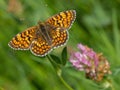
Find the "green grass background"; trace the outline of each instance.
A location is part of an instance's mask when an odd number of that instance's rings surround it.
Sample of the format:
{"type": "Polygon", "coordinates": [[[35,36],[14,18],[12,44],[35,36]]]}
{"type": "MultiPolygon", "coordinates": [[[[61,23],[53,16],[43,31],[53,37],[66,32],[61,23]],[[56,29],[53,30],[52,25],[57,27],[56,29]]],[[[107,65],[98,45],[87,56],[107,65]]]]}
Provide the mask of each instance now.
{"type": "MultiPolygon", "coordinates": [[[[56,74],[54,69],[51,64],[47,58],[42,58],[32,55],[30,51],[15,51],[8,47],[8,43],[12,38],[13,36],[31,26],[37,25],[38,20],[44,21],[49,17],[62,11],[64,11],[72,9],[76,10],[76,18],[75,22],[72,27],[69,31],[69,40],[67,44],[68,49],[73,50],[77,50],[77,44],[80,43],[87,45],[92,48],[97,52],[102,52],[106,57],[110,63],[112,73],[113,74],[108,77],[110,78],[110,82],[113,88],[108,88],[103,90],[120,90],[120,32],[119,28],[120,22],[120,0],[6,0],[0,0],[0,90],[68,90],[60,80],[56,74]],[[13,8],[12,9],[10,8],[14,5],[10,5],[10,2],[15,3],[15,1],[16,1],[17,5],[13,8]]],[[[65,80],[74,90],[102,90],[104,89],[102,88],[94,82],[85,78],[83,72],[80,72],[68,66],[66,66],[63,70],[62,76],[65,80]]],[[[61,49],[64,47],[59,47],[61,48],[55,49],[52,53],[51,51],[52,54],[61,53],[61,49]]]]}

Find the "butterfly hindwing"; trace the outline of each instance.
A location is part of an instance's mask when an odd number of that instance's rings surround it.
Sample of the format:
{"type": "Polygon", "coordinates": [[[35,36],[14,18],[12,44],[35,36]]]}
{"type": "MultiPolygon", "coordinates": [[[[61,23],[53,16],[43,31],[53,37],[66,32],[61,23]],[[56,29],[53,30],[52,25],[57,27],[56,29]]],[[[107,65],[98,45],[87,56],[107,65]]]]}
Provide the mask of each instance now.
{"type": "Polygon", "coordinates": [[[40,36],[38,37],[33,41],[31,45],[30,50],[34,55],[39,56],[44,56],[49,52],[51,51],[51,46],[40,36]]]}
{"type": "Polygon", "coordinates": [[[56,30],[51,30],[50,34],[52,38],[52,47],[55,48],[60,46],[65,45],[69,37],[68,35],[68,31],[64,29],[60,28],[56,28],[56,30]]]}

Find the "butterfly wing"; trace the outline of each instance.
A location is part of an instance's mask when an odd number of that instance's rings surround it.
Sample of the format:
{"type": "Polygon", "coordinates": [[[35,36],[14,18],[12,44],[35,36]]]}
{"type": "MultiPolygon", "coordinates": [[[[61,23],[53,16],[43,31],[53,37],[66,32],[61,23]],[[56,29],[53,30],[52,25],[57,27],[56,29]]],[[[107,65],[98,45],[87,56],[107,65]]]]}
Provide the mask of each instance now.
{"type": "Polygon", "coordinates": [[[62,12],[61,12],[55,15],[50,18],[45,22],[47,26],[51,27],[48,29],[48,32],[51,34],[49,34],[52,39],[51,38],[52,42],[52,47],[55,48],[59,46],[65,45],[69,37],[68,30],[70,28],[76,17],[76,11],[74,10],[70,10],[62,12]]]}
{"type": "Polygon", "coordinates": [[[48,54],[52,49],[51,50],[51,45],[49,45],[47,41],[43,39],[43,37],[41,35],[35,39],[32,43],[31,45],[30,50],[34,55],[43,57],[44,56],[48,54]]]}
{"type": "Polygon", "coordinates": [[[31,43],[35,37],[36,35],[37,27],[31,27],[21,33],[18,34],[14,37],[12,39],[8,44],[10,47],[16,50],[28,50],[31,44],[31,43]]]}
{"type": "Polygon", "coordinates": [[[67,11],[61,12],[49,18],[46,22],[47,23],[56,27],[61,27],[62,28],[69,29],[74,21],[76,17],[76,11],[74,10],[69,10],[67,11]]]}
{"type": "Polygon", "coordinates": [[[54,48],[64,45],[65,45],[68,40],[69,36],[68,35],[68,31],[64,29],[60,28],[56,28],[56,30],[51,30],[50,35],[52,38],[52,45],[50,45],[54,48]]]}

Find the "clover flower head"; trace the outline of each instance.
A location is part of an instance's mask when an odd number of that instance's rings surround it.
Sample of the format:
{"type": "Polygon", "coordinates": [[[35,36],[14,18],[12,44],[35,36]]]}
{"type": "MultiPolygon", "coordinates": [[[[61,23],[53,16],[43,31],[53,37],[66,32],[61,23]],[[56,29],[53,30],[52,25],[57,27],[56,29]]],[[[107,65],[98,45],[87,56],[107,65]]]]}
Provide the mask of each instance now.
{"type": "Polygon", "coordinates": [[[109,74],[111,73],[110,68],[110,66],[106,58],[104,57],[103,56],[101,53],[97,53],[90,48],[84,45],[80,44],[78,44],[78,47],[79,51],[77,52],[73,52],[70,57],[70,61],[75,68],[81,71],[85,71],[86,77],[96,81],[101,81],[103,78],[105,74],[109,73],[109,74]]]}

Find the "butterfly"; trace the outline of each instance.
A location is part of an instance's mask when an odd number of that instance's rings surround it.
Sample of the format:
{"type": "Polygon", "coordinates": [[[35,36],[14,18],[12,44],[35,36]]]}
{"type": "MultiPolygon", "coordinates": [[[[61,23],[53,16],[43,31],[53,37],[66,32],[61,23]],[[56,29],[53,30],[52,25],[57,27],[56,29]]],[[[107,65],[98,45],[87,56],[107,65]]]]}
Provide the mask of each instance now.
{"type": "Polygon", "coordinates": [[[57,14],[49,18],[44,22],[40,22],[39,20],[38,25],[28,28],[24,31],[20,33],[19,33],[14,37],[12,39],[8,44],[10,47],[16,50],[30,50],[35,56],[39,56],[41,57],[45,56],[49,53],[54,49],[58,47],[62,46],[66,44],[69,38],[69,34],[68,31],[70,28],[72,24],[75,20],[76,16],[76,11],[74,10],[67,10],[69,11],[64,11],[57,14]]]}

